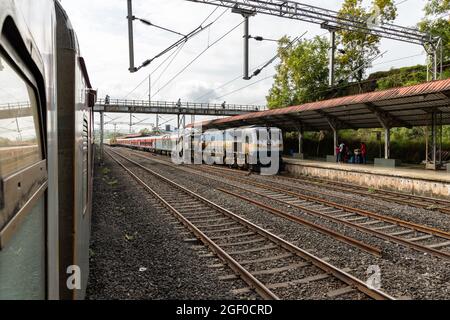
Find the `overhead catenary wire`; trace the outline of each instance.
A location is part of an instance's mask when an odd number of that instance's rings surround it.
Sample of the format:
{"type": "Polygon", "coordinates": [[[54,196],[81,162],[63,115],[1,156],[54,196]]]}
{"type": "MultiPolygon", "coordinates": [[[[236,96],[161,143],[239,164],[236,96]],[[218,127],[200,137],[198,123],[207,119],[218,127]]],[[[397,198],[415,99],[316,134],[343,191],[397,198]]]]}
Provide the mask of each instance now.
{"type": "MultiPolygon", "coordinates": [[[[201,25],[205,23],[219,8],[220,7],[215,7],[217,8],[214,8],[210,14],[202,21],[201,25]]],[[[229,9],[225,9],[224,12],[225,12],[229,9]]]]}
{"type": "Polygon", "coordinates": [[[124,97],[125,98],[126,98],[132,93],[138,89],[142,84],[148,80],[150,76],[154,74],[157,70],[175,54],[176,54],[177,51],[173,51],[170,55],[166,57],[166,59],[159,64],[154,70],[150,72],[148,76],[147,76],[133,89],[127,93],[124,97]]]}
{"type": "Polygon", "coordinates": [[[186,37],[186,35],[181,33],[164,27],[154,24],[149,21],[148,20],[136,17],[135,16],[135,20],[137,20],[141,22],[146,25],[154,27],[165,31],[186,37]]]}
{"type": "MultiPolygon", "coordinates": [[[[260,72],[271,64],[279,57],[279,53],[277,51],[277,54],[272,58],[267,61],[261,68],[257,68],[250,77],[250,79],[255,76],[257,76],[260,72]]],[[[302,35],[299,36],[294,38],[285,48],[282,48],[285,50],[289,48],[296,42],[300,40],[307,32],[306,30],[302,35]]]]}
{"type": "MultiPolygon", "coordinates": [[[[127,97],[136,90],[145,82],[148,80],[151,75],[152,75],[166,62],[175,54],[178,54],[174,51],[162,62],[146,77],[132,90],[125,95],[125,99],[127,97]]],[[[206,27],[204,28],[208,28],[218,21],[227,11],[227,9],[226,9],[217,17],[206,27]]],[[[219,8],[220,7],[216,7],[202,22],[200,25],[201,27],[219,8]]],[[[180,43],[180,45],[185,45],[186,41],[180,43]]]]}
{"type": "Polygon", "coordinates": [[[389,63],[394,62],[395,62],[407,59],[417,57],[424,55],[423,51],[422,53],[409,56],[395,59],[381,62],[374,64],[372,64],[372,67],[375,66],[389,63]]]}
{"type": "MultiPolygon", "coordinates": [[[[213,93],[217,90],[221,89],[234,82],[238,80],[242,77],[242,73],[234,78],[228,81],[220,86],[210,90],[201,96],[198,97],[193,101],[197,101],[212,94],[213,93]]],[[[250,78],[257,75],[265,68],[272,63],[279,57],[279,53],[277,53],[274,57],[270,59],[266,62],[260,64],[256,67],[254,69],[253,74],[250,78]]],[[[307,32],[304,32],[301,36],[297,37],[296,37],[284,48],[286,49],[294,44],[295,42],[300,40],[307,32]]]]}
{"type": "Polygon", "coordinates": [[[224,34],[212,43],[209,45],[203,50],[193,59],[187,64],[169,80],[156,92],[153,94],[151,98],[152,98],[162,90],[165,88],[174,80],[181,74],[191,65],[207,51],[212,47],[223,39],[235,30],[241,25],[243,24],[243,21],[242,21],[229,30],[224,34]]]}
{"type": "MultiPolygon", "coordinates": [[[[154,82],[153,81],[152,86],[156,85],[163,75],[167,70],[182,50],[185,44],[182,44],[175,52],[175,53],[172,58],[169,62],[161,72],[154,82]]],[[[148,96],[150,91],[150,89],[147,89],[145,96],[148,96]]]]}
{"type": "MultiPolygon", "coordinates": [[[[216,18],[216,19],[205,26],[202,25],[208,20],[211,15],[210,15],[199,26],[190,32],[188,33],[168,47],[157,54],[153,57],[144,61],[139,67],[137,67],[136,71],[140,70],[142,68],[147,66],[156,59],[169,52],[176,48],[187,41],[210,27],[218,20],[222,17],[222,15],[228,10],[224,10],[220,16],[216,18]]],[[[171,32],[172,30],[167,29],[171,32]]]]}
{"type": "Polygon", "coordinates": [[[253,82],[247,85],[232,91],[222,95],[214,98],[214,100],[217,100],[235,93],[247,88],[261,82],[270,78],[272,78],[277,74],[273,74],[271,75],[253,82]]]}

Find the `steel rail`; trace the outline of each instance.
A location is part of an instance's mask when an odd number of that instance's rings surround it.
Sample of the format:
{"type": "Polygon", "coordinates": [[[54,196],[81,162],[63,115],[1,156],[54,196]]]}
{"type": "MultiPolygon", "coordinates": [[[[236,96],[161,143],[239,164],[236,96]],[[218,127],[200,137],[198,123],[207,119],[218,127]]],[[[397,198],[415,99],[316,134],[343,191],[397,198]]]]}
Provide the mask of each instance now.
{"type": "MultiPolygon", "coordinates": [[[[225,178],[236,180],[242,183],[251,184],[262,188],[274,190],[280,192],[286,193],[297,197],[301,197],[305,200],[321,203],[338,208],[347,212],[353,212],[357,214],[362,215],[369,216],[373,218],[382,220],[390,223],[397,224],[404,227],[413,229],[421,232],[433,234],[441,237],[450,240],[450,233],[448,232],[430,227],[399,219],[381,215],[376,213],[361,209],[347,206],[337,203],[323,199],[311,196],[301,194],[288,190],[281,188],[270,186],[253,181],[243,179],[235,177],[226,176],[225,178]]],[[[161,162],[167,165],[178,167],[172,164],[168,164],[166,161],[153,159],[141,155],[137,155],[139,156],[157,162],[161,162]]],[[[203,166],[201,170],[205,169],[203,166]]],[[[234,169],[229,171],[235,171],[234,169]]],[[[198,171],[197,169],[194,170],[198,171]]]]}
{"type": "Polygon", "coordinates": [[[430,233],[450,240],[450,233],[445,231],[434,228],[395,218],[382,215],[362,209],[356,208],[351,207],[330,201],[323,199],[315,197],[304,195],[294,192],[280,188],[257,183],[260,186],[299,197],[311,201],[324,204],[330,206],[341,209],[347,212],[351,212],[370,217],[375,218],[380,220],[416,230],[421,232],[430,233]]]}
{"type": "MultiPolygon", "coordinates": [[[[237,178],[231,178],[227,176],[226,178],[239,181],[246,184],[256,186],[263,189],[275,191],[291,195],[300,199],[310,201],[327,205],[331,207],[339,208],[345,212],[366,216],[396,225],[429,234],[446,239],[450,239],[450,234],[441,230],[424,226],[398,219],[384,216],[363,210],[342,205],[321,199],[300,194],[275,187],[272,187],[262,184],[237,178]]],[[[447,259],[450,259],[450,253],[442,251],[412,242],[397,236],[391,235],[342,219],[336,218],[318,211],[307,208],[307,207],[268,197],[263,194],[259,194],[260,196],[292,206],[309,213],[339,223],[345,224],[352,227],[375,235],[381,238],[402,244],[423,252],[429,253],[435,256],[447,259]]],[[[257,194],[256,190],[251,190],[252,193],[257,194]]],[[[246,190],[243,188],[233,185],[234,187],[246,190]]]]}
{"type": "MultiPolygon", "coordinates": [[[[373,255],[380,257],[382,256],[382,252],[380,248],[367,244],[363,242],[347,236],[311,222],[298,216],[293,215],[260,202],[222,188],[216,188],[220,191],[234,196],[251,203],[259,207],[271,212],[276,215],[309,227],[327,235],[329,235],[343,242],[359,248],[373,255]]],[[[272,201],[277,199],[271,198],[272,201]]],[[[252,193],[255,191],[251,191],[252,193]]],[[[281,202],[281,200],[277,200],[281,202]]]]}
{"type": "MultiPolygon", "coordinates": [[[[318,193],[323,196],[335,198],[356,203],[360,201],[349,196],[339,195],[326,193],[322,191],[314,191],[306,190],[308,192],[314,193],[318,193]]],[[[233,172],[236,174],[243,176],[247,176],[249,174],[244,172],[235,170],[236,169],[220,168],[213,166],[211,166],[211,167],[207,169],[217,170],[218,172],[222,171],[233,172]]],[[[286,186],[295,189],[301,189],[300,187],[296,186],[288,185],[282,182],[276,182],[286,186]]],[[[378,203],[377,202],[377,207],[383,208],[387,209],[390,206],[378,203]]],[[[272,177],[278,180],[283,180],[285,177],[274,176],[272,177]]],[[[291,178],[290,178],[285,179],[289,181],[292,180],[297,180],[299,179],[291,178]]],[[[340,191],[340,189],[338,188],[333,188],[333,186],[329,186],[335,190],[340,191]]],[[[304,181],[298,181],[295,183],[300,184],[304,183],[302,182],[304,181]]],[[[306,185],[309,182],[305,182],[306,185]]],[[[274,180],[273,183],[275,183],[274,180]]],[[[312,185],[314,185],[313,182],[312,185]]]]}
{"type": "Polygon", "coordinates": [[[342,182],[327,181],[326,179],[314,178],[306,177],[302,180],[289,177],[283,177],[283,179],[301,184],[307,184],[319,186],[325,185],[339,191],[343,190],[339,188],[346,188],[346,190],[350,190],[358,194],[388,201],[409,205],[414,207],[440,211],[440,212],[450,214],[450,201],[429,197],[409,194],[393,191],[374,188],[372,192],[363,191],[364,188],[360,186],[348,183],[342,182]],[[411,202],[403,198],[407,197],[411,200],[420,200],[428,202],[428,204],[423,203],[411,202]],[[446,207],[439,207],[428,209],[430,205],[436,205],[434,204],[448,206],[446,207]],[[388,196],[390,195],[398,198],[392,198],[388,196]]]}
{"type": "MultiPolygon", "coordinates": [[[[341,223],[359,230],[376,235],[376,236],[384,239],[402,244],[413,248],[419,251],[425,252],[443,258],[450,259],[450,254],[445,252],[423,246],[396,236],[391,235],[348,221],[331,216],[319,211],[310,209],[306,207],[269,197],[268,197],[253,190],[251,192],[258,195],[283,204],[291,206],[315,216],[321,217],[326,219],[337,223],[341,223]]],[[[256,201],[235,193],[219,188],[218,190],[228,194],[232,195],[241,199],[258,205],[256,201]]]]}
{"type": "MultiPolygon", "coordinates": [[[[174,214],[176,218],[192,232],[218,256],[235,272],[252,288],[264,299],[268,299],[279,300],[279,297],[269,289],[221,248],[205,234],[194,225],[157,193],[135,174],[107,151],[105,149],[105,152],[150,193],[156,198],[170,211],[174,214]]],[[[173,185],[171,181],[148,169],[143,167],[141,168],[173,185]]],[[[131,162],[136,165],[141,167],[139,164],[116,153],[118,155],[131,162]]],[[[184,188],[176,184],[177,188],[182,188],[183,192],[188,190],[184,188]]]]}
{"type": "MultiPolygon", "coordinates": [[[[234,177],[226,176],[225,178],[241,182],[241,183],[248,184],[261,188],[288,194],[304,200],[312,201],[318,203],[323,203],[329,206],[341,209],[341,210],[359,215],[368,216],[372,218],[397,225],[414,230],[433,235],[450,240],[450,233],[437,229],[428,227],[405,221],[400,219],[383,216],[378,214],[355,208],[342,205],[322,199],[300,194],[287,190],[275,187],[272,187],[252,181],[242,179],[234,177]]],[[[335,218],[316,210],[312,210],[306,207],[294,204],[284,201],[283,203],[287,205],[294,206],[301,210],[320,217],[339,223],[345,224],[352,227],[375,235],[381,238],[402,244],[423,252],[429,253],[439,257],[448,259],[450,258],[450,254],[439,250],[415,243],[399,237],[385,233],[342,219],[335,218]]],[[[176,167],[172,164],[168,164],[163,161],[140,156],[156,162],[162,162],[167,165],[176,167]]],[[[241,187],[230,184],[234,187],[247,191],[249,191],[241,187]]],[[[269,199],[281,202],[281,200],[273,198],[269,199]]],[[[267,197],[266,195],[260,194],[260,196],[267,197]]],[[[253,189],[251,192],[256,193],[253,189]]],[[[224,183],[226,182],[219,180],[224,183]]]]}
{"type": "MultiPolygon", "coordinates": [[[[367,244],[354,238],[348,237],[343,234],[322,226],[312,223],[307,220],[297,216],[278,210],[274,208],[266,208],[274,214],[281,217],[303,225],[307,227],[335,238],[340,241],[358,248],[365,251],[370,254],[377,256],[382,256],[382,252],[380,248],[373,246],[367,244]]],[[[149,160],[166,165],[175,167],[180,170],[183,170],[187,172],[198,174],[196,170],[193,172],[189,169],[184,168],[170,164],[164,161],[153,159],[149,160]]],[[[134,155],[145,159],[149,159],[148,157],[138,154],[134,155]]],[[[246,191],[245,189],[242,190],[246,191]]]]}
{"type": "MultiPolygon", "coordinates": [[[[284,176],[274,176],[273,179],[291,181],[298,184],[321,186],[325,186],[337,191],[343,191],[343,188],[361,195],[371,197],[375,199],[380,199],[391,202],[403,204],[428,210],[438,211],[446,214],[450,214],[450,201],[442,199],[410,194],[394,191],[386,190],[375,188],[373,193],[371,192],[363,191],[364,187],[349,183],[333,181],[319,178],[314,178],[303,176],[302,180],[295,178],[284,176]],[[428,202],[428,204],[423,203],[411,202],[405,199],[399,199],[402,197],[407,197],[413,201],[418,200],[422,200],[428,202]],[[430,205],[443,205],[435,208],[430,208],[430,205]],[[391,198],[385,195],[391,195],[399,198],[391,198]]],[[[219,171],[233,172],[237,175],[246,175],[247,173],[233,169],[211,166],[208,169],[219,171]]],[[[345,200],[356,201],[344,196],[336,195],[329,195],[330,197],[345,199],[345,200]]],[[[289,186],[289,187],[298,189],[298,186],[289,186]]],[[[380,207],[386,207],[386,206],[379,204],[376,205],[380,207]]],[[[313,192],[320,193],[317,191],[310,191],[313,192]]]]}
{"type": "Polygon", "coordinates": [[[374,288],[370,288],[366,283],[346,272],[338,268],[302,249],[288,242],[245,219],[197,194],[189,190],[175,182],[134,161],[123,156],[117,153],[118,155],[146,171],[175,187],[221,212],[227,216],[239,222],[255,232],[277,244],[292,253],[310,262],[315,266],[361,292],[374,299],[379,300],[395,300],[395,298],[380,290],[374,288]]]}
{"type": "MultiPolygon", "coordinates": [[[[265,206],[264,208],[270,211],[274,214],[278,216],[305,226],[309,228],[330,236],[335,238],[338,240],[363,250],[370,254],[378,257],[382,256],[382,252],[380,248],[373,246],[367,244],[363,242],[356,239],[352,238],[328,228],[315,224],[305,219],[271,207],[265,206]]],[[[193,172],[190,170],[185,170],[185,168],[169,164],[164,161],[154,159],[150,159],[152,161],[176,168],[188,172],[193,172]]],[[[150,158],[137,154],[134,155],[148,160],[150,158]]],[[[263,204],[254,202],[261,207],[263,207],[263,204]]],[[[198,174],[196,171],[192,173],[198,174]]],[[[221,190],[221,187],[216,190],[221,190]]],[[[247,190],[241,188],[245,191],[247,190]]]]}

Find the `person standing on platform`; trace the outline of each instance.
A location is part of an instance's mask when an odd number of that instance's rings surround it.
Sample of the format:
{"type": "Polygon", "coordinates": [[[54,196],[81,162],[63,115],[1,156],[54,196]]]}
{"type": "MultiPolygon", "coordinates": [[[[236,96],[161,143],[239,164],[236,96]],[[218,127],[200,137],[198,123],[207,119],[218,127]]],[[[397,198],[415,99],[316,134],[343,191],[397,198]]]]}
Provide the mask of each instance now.
{"type": "Polygon", "coordinates": [[[349,146],[347,145],[345,145],[344,148],[344,156],[343,161],[344,163],[348,163],[348,161],[351,155],[350,152],[349,146]]]}
{"type": "Polygon", "coordinates": [[[343,143],[342,141],[339,146],[338,161],[340,163],[342,163],[344,159],[345,147],[344,141],[343,143]]]}
{"type": "Polygon", "coordinates": [[[367,148],[365,143],[363,142],[361,142],[360,149],[362,161],[361,160],[362,164],[366,164],[367,162],[366,154],[367,152],[367,148]]]}
{"type": "Polygon", "coordinates": [[[335,148],[336,148],[336,163],[340,162],[339,161],[340,147],[338,144],[335,148]]]}

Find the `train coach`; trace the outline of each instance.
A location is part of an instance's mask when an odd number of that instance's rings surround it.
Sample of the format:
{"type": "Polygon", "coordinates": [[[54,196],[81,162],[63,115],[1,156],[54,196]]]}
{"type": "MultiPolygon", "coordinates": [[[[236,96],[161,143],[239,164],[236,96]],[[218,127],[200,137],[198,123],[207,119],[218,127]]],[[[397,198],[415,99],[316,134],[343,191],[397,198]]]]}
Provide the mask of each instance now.
{"type": "MultiPolygon", "coordinates": [[[[205,161],[205,153],[208,155],[211,163],[224,164],[233,167],[246,168],[252,170],[259,170],[270,165],[263,157],[264,154],[267,158],[272,157],[272,153],[278,158],[278,162],[281,167],[281,159],[283,148],[282,132],[279,128],[269,127],[247,126],[245,127],[233,128],[225,130],[209,130],[200,134],[193,129],[185,131],[183,135],[173,134],[168,134],[159,136],[119,138],[112,144],[156,153],[170,155],[176,149],[177,143],[183,145],[188,138],[191,154],[190,161],[194,163],[194,152],[196,143],[201,143],[202,157],[205,161]]],[[[180,158],[185,151],[186,150],[180,150],[180,158]]]]}
{"type": "Polygon", "coordinates": [[[0,107],[0,192],[0,299],[83,299],[85,294],[89,270],[89,245],[93,164],[93,107],[97,93],[92,89],[84,60],[80,54],[77,39],[68,17],[58,0],[38,0],[28,1],[0,0],[0,107]]]}
{"type": "Polygon", "coordinates": [[[114,141],[111,145],[120,145],[135,149],[153,152],[168,155],[170,155],[177,142],[179,138],[177,134],[165,134],[165,135],[145,137],[119,138],[114,141]]]}

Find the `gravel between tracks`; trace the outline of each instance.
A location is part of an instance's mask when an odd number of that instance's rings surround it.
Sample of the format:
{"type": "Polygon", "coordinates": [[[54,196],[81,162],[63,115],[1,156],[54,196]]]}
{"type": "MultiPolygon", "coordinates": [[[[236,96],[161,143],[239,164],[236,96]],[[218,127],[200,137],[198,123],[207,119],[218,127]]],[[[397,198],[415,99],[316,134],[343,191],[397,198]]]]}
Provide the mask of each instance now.
{"type": "Polygon", "coordinates": [[[204,252],[192,250],[193,243],[183,242],[183,238],[194,238],[190,235],[182,234],[185,230],[176,228],[181,224],[174,224],[174,219],[138,184],[121,168],[107,156],[104,167],[97,166],[94,182],[94,199],[92,215],[92,225],[90,271],[87,293],[87,299],[231,299],[235,298],[231,293],[232,283],[218,281],[219,269],[210,269],[206,265],[219,262],[212,258],[203,258],[198,255],[204,252]]]}
{"type": "MultiPolygon", "coordinates": [[[[328,223],[308,217],[313,221],[343,232],[347,235],[355,237],[367,243],[381,247],[384,253],[382,258],[377,258],[337,241],[333,238],[321,234],[299,225],[274,216],[257,207],[220,192],[214,189],[225,185],[209,179],[162,166],[152,166],[171,178],[177,176],[177,181],[217,203],[226,207],[255,223],[265,228],[269,228],[275,233],[320,257],[328,257],[331,263],[341,268],[351,268],[351,273],[363,280],[367,279],[366,269],[371,265],[378,265],[381,269],[382,289],[388,293],[397,297],[406,297],[414,299],[450,299],[450,262],[415,251],[396,244],[389,243],[364,233],[350,230],[344,226],[328,223]]],[[[276,203],[266,202],[277,207],[276,203]]]]}
{"type": "MultiPolygon", "coordinates": [[[[441,229],[446,231],[450,231],[450,215],[448,214],[433,210],[429,210],[397,203],[350,193],[345,191],[341,192],[330,189],[325,192],[330,195],[330,199],[336,202],[357,207],[363,209],[368,210],[401,219],[407,221],[422,224],[441,229]],[[350,197],[354,202],[349,203],[344,200],[333,198],[333,195],[350,197]],[[389,208],[383,210],[383,206],[389,208]]],[[[313,195],[324,191],[324,187],[321,187],[308,184],[304,186],[308,189],[303,193],[313,195]]],[[[277,180],[269,177],[270,181],[277,182],[277,180]]],[[[301,183],[297,184],[293,186],[302,187],[301,183]]],[[[298,189],[293,189],[293,191],[298,191],[298,189]]],[[[300,181],[301,181],[301,178],[296,178],[300,181]]],[[[289,178],[293,178],[292,176],[288,176],[289,178]]]]}

